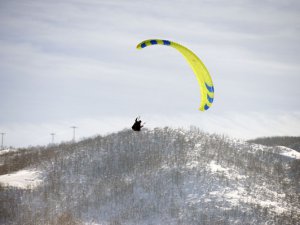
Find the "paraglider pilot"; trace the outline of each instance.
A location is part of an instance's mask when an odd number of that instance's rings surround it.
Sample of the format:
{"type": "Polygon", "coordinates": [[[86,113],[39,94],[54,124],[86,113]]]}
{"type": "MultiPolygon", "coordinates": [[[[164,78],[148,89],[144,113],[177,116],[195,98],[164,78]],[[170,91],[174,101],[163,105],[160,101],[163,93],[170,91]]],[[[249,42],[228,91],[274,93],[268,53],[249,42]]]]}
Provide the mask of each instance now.
{"type": "Polygon", "coordinates": [[[132,129],[135,131],[140,131],[143,126],[141,123],[143,122],[140,120],[140,117],[137,117],[135,120],[134,125],[133,123],[132,129]]]}

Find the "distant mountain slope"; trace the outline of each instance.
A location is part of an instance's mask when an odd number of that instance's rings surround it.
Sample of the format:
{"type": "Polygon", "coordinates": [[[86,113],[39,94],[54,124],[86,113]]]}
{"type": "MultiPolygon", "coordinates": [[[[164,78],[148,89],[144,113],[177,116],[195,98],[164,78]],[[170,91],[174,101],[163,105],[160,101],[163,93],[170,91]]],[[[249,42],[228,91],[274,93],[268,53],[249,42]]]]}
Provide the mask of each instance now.
{"type": "Polygon", "coordinates": [[[9,149],[0,151],[0,175],[16,172],[27,167],[42,164],[40,163],[46,162],[55,157],[59,154],[60,148],[64,148],[65,144],[66,145],[72,146],[72,143],[63,143],[58,146],[54,145],[50,145],[47,147],[42,146],[26,148],[14,149],[9,149]]]}
{"type": "Polygon", "coordinates": [[[281,147],[268,147],[230,139],[223,136],[205,133],[195,128],[188,130],[164,128],[158,128],[153,130],[144,130],[138,133],[127,130],[105,136],[100,136],[71,144],[64,144],[30,151],[30,159],[34,164],[35,169],[43,172],[43,183],[34,189],[18,189],[2,186],[0,194],[1,224],[94,224],[108,225],[131,224],[145,225],[174,224],[206,225],[237,224],[300,224],[300,197],[299,193],[300,167],[299,155],[291,154],[291,150],[281,147]],[[40,161],[34,159],[40,159],[40,155],[44,155],[40,161]]]}
{"type": "Polygon", "coordinates": [[[249,143],[253,143],[260,144],[268,146],[283,146],[294,149],[295,150],[299,152],[300,152],[300,137],[284,136],[276,136],[274,137],[264,137],[253,139],[248,141],[249,143]]]}

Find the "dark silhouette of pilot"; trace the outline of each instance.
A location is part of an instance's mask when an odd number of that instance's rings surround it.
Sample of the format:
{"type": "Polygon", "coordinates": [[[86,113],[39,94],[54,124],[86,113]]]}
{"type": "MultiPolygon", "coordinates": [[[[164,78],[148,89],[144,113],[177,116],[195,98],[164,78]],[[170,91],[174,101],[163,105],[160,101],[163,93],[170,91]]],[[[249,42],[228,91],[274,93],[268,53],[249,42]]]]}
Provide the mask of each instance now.
{"type": "Polygon", "coordinates": [[[133,123],[132,129],[135,131],[140,131],[143,126],[141,123],[143,122],[140,120],[140,117],[137,117],[135,120],[134,125],[133,123]]]}

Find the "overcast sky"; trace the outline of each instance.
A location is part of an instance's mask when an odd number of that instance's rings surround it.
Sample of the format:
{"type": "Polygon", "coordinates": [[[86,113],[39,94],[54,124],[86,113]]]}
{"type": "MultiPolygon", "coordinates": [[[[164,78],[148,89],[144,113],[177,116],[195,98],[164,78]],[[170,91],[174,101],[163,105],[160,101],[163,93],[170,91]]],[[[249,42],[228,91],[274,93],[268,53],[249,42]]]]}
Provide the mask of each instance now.
{"type": "Polygon", "coordinates": [[[55,142],[66,141],[72,139],[72,125],[78,126],[77,139],[99,134],[105,134],[126,128],[130,128],[135,117],[139,114],[149,128],[160,126],[182,127],[197,126],[205,131],[218,133],[245,139],[261,136],[284,135],[300,135],[300,68],[299,64],[300,54],[300,1],[264,0],[206,0],[143,1],[133,0],[86,0],[34,1],[0,0],[0,132],[6,132],[5,145],[24,146],[49,143],[51,139],[50,133],[55,132],[55,142]],[[211,74],[215,88],[215,100],[213,106],[206,112],[198,111],[201,96],[195,76],[182,56],[174,49],[163,46],[155,46],[136,51],[136,45],[143,40],[151,38],[167,39],[178,42],[193,50],[205,64],[211,74]]]}

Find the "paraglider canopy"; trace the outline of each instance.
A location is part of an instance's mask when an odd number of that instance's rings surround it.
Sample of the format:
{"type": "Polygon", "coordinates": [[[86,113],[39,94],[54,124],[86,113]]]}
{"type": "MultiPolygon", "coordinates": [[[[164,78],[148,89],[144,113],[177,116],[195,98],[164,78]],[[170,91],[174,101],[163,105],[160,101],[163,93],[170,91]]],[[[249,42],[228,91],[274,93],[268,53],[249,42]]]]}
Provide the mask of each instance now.
{"type": "Polygon", "coordinates": [[[168,40],[154,39],[151,39],[143,41],[137,45],[137,49],[141,49],[146,47],[149,46],[156,45],[160,45],[169,46],[174,48],[180,52],[185,58],[189,64],[197,78],[200,88],[201,96],[201,100],[199,109],[200,111],[204,111],[210,108],[213,102],[214,98],[214,88],[212,80],[210,75],[204,64],[192,51],[185,47],[177,43],[168,40]]]}

